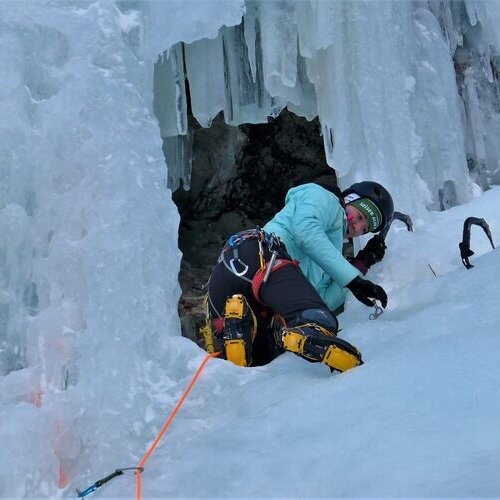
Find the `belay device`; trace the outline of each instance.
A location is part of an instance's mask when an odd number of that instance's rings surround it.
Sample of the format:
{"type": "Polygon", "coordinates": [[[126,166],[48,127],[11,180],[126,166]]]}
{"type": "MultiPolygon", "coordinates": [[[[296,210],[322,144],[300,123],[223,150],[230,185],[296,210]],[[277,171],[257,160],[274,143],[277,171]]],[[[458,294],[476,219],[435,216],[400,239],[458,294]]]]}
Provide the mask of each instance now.
{"type": "Polygon", "coordinates": [[[491,244],[493,249],[495,249],[495,247],[489,227],[485,220],[482,218],[473,217],[469,217],[464,221],[463,232],[463,236],[462,240],[459,244],[460,253],[461,255],[462,261],[466,269],[470,269],[474,267],[470,262],[468,258],[475,254],[470,248],[470,230],[472,225],[478,225],[483,229],[487,236],[491,244]]]}

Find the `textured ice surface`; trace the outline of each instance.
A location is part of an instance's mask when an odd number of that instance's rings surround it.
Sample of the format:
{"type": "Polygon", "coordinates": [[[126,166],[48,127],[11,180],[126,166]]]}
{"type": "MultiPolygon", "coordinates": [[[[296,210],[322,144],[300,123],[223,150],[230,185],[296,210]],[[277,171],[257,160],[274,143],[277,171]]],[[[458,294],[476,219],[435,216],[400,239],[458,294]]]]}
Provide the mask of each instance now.
{"type": "MultiPolygon", "coordinates": [[[[400,176],[406,176],[408,187],[395,194],[400,210],[443,209],[467,201],[474,190],[473,181],[483,188],[500,178],[498,135],[500,131],[500,86],[498,72],[500,56],[498,3],[491,1],[372,2],[272,1],[247,0],[242,26],[222,28],[215,39],[199,40],[185,47],[185,60],[191,95],[193,114],[205,128],[221,110],[228,124],[265,122],[286,107],[307,119],[319,116],[327,162],[336,169],[343,185],[365,178],[375,179],[394,189],[400,176]]],[[[189,186],[189,162],[178,151],[190,157],[189,143],[185,141],[169,157],[171,165],[170,180],[173,190],[181,184],[189,186]]],[[[165,109],[158,117],[165,137],[175,134],[175,116],[185,98],[182,94],[186,86],[177,85],[180,95],[164,99],[165,109]]],[[[171,84],[157,91],[162,99],[171,84]]],[[[175,65],[176,49],[172,49],[171,64],[175,65]]]]}
{"type": "Polygon", "coordinates": [[[213,35],[224,22],[240,22],[242,2],[221,2],[217,16],[204,14],[207,3],[176,2],[92,2],[15,1],[2,3],[0,22],[0,71],[2,75],[0,137],[0,391],[1,445],[0,497],[49,496],[96,463],[104,469],[118,457],[121,465],[133,464],[144,445],[143,423],[150,420],[157,396],[163,409],[177,393],[174,387],[182,379],[197,348],[180,337],[177,303],[180,292],[177,279],[180,256],[177,243],[178,213],[166,184],[166,171],[157,121],[152,113],[153,88],[152,69],[156,56],[174,42],[213,35]]]}
{"type": "MultiPolygon", "coordinates": [[[[500,311],[497,306],[500,283],[499,249],[493,251],[484,233],[475,225],[471,230],[472,270],[463,268],[458,249],[464,219],[473,212],[487,219],[497,246],[500,233],[500,187],[496,187],[467,203],[443,212],[429,212],[421,219],[415,219],[414,233],[396,224],[388,234],[386,258],[370,270],[370,278],[382,284],[389,293],[389,304],[383,315],[375,321],[369,321],[370,310],[350,296],[345,313],[340,316],[341,336],[362,349],[365,365],[342,374],[331,375],[325,365],[308,363],[288,353],[264,367],[240,368],[218,359],[210,362],[148,464],[142,481],[144,498],[483,498],[496,497],[500,487],[500,430],[498,426],[500,369],[498,363],[500,311]],[[304,467],[309,470],[305,481],[304,467]]],[[[134,481],[117,480],[101,493],[105,498],[133,496],[134,481]]],[[[167,417],[167,413],[152,420],[160,426],[167,417]]],[[[190,364],[192,374],[201,359],[190,364]]]]}
{"type": "MultiPolygon", "coordinates": [[[[497,100],[490,58],[498,44],[498,12],[488,3],[447,4],[395,2],[301,2],[266,5],[262,19],[257,16],[258,4],[247,3],[252,22],[235,30],[245,9],[241,1],[98,2],[2,1],[0,23],[1,118],[0,139],[0,498],[68,496],[121,466],[135,466],[184,389],[203,355],[193,343],[180,337],[177,313],[179,252],[177,245],[178,215],[168,189],[158,124],[152,114],[153,62],[178,42],[195,43],[186,73],[197,80],[195,111],[207,126],[221,105],[232,123],[274,115],[287,104],[309,119],[319,113],[329,157],[348,181],[368,176],[383,181],[394,191],[398,209],[412,211],[416,233],[391,233],[389,256],[374,274],[391,294],[391,308],[380,324],[360,324],[361,306],[355,304],[343,327],[366,352],[369,364],[345,377],[330,377],[324,368],[287,356],[262,369],[244,370],[216,360],[187,406],[171,441],[148,470],[147,494],[183,496],[221,495],[246,496],[332,496],[328,478],[333,470],[344,479],[337,491],[359,496],[404,494],[490,496],[498,493],[498,427],[496,417],[498,318],[494,317],[496,261],[484,260],[487,270],[470,270],[472,281],[445,275],[461,266],[456,248],[465,215],[486,216],[494,235],[500,230],[496,190],[443,214],[426,214],[422,207],[437,205],[436,191],[447,178],[446,200],[467,196],[466,165],[459,146],[465,133],[465,150],[488,163],[498,161],[498,143],[490,135],[499,125],[492,106],[497,100]],[[469,98],[460,107],[447,52],[465,39],[468,45],[462,56],[468,65],[463,84],[469,98]],[[230,86],[215,90],[223,79],[215,75],[202,86],[201,38],[211,39],[210,58],[233,76],[230,86]],[[261,49],[281,50],[277,40],[293,40],[289,20],[295,19],[298,45],[280,53],[264,54],[261,49]],[[307,461],[317,480],[294,486],[307,461]],[[446,436],[457,415],[465,415],[463,428],[456,428],[451,443],[446,436]],[[454,468],[443,465],[444,477],[428,468],[452,456],[454,468]],[[473,372],[469,361],[480,345],[483,350],[473,372]],[[383,478],[400,478],[395,490],[388,491],[383,478]],[[411,470],[406,468],[401,443],[411,452],[411,470]],[[443,279],[434,281],[427,266],[430,262],[443,279]],[[473,131],[464,131],[461,116],[467,116],[473,131]],[[222,44],[229,52],[222,59],[215,53],[222,44]],[[447,394],[452,405],[440,405],[442,394],[447,394]],[[394,390],[379,399],[380,387],[394,390]],[[297,49],[297,77],[291,74],[297,49]],[[375,444],[377,453],[363,461],[375,444]],[[273,40],[272,23],[280,28],[273,40]]],[[[180,80],[169,96],[177,111],[165,114],[177,132],[185,127],[180,80]]],[[[130,477],[101,490],[105,496],[132,496],[134,488],[130,477]]],[[[169,169],[170,178],[189,177],[183,142],[172,144],[183,170],[169,169]]]]}

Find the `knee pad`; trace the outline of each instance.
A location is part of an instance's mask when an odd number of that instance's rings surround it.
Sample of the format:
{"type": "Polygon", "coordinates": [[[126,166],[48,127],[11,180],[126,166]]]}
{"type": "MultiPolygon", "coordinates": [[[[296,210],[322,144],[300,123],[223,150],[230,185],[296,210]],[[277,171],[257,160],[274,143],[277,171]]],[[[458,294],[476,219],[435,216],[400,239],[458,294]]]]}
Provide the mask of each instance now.
{"type": "Polygon", "coordinates": [[[338,331],[338,319],[327,309],[307,309],[300,312],[293,320],[289,322],[289,325],[293,326],[311,323],[321,326],[335,336],[338,331]]]}
{"type": "Polygon", "coordinates": [[[252,346],[257,330],[257,320],[246,299],[242,294],[236,294],[226,300],[224,315],[224,324],[223,337],[225,354],[227,359],[237,365],[242,366],[250,366],[251,362],[252,346]]]}
{"type": "Polygon", "coordinates": [[[328,366],[333,370],[343,372],[348,370],[363,363],[360,351],[355,347],[346,341],[336,337],[333,333],[321,326],[313,323],[309,323],[292,327],[285,327],[282,332],[282,341],[284,349],[294,353],[307,360],[313,362],[322,362],[328,366]]]}

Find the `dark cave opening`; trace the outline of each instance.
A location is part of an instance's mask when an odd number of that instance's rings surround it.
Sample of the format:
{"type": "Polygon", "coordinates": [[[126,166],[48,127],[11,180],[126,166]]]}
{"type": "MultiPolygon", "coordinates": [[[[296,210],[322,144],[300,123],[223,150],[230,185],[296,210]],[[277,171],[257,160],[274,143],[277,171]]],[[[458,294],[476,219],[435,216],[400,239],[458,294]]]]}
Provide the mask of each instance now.
{"type": "Polygon", "coordinates": [[[307,182],[318,181],[336,184],[335,171],[326,163],[319,119],[309,121],[285,110],[265,124],[230,126],[225,123],[221,114],[215,119],[210,128],[201,128],[190,116],[190,126],[193,133],[193,158],[190,190],[179,189],[173,193],[173,199],[178,208],[181,219],[179,230],[179,247],[183,254],[179,279],[182,292],[179,308],[183,335],[198,342],[197,332],[204,319],[204,286],[226,240],[237,231],[266,224],[283,205],[286,193],[291,187],[307,182]]]}

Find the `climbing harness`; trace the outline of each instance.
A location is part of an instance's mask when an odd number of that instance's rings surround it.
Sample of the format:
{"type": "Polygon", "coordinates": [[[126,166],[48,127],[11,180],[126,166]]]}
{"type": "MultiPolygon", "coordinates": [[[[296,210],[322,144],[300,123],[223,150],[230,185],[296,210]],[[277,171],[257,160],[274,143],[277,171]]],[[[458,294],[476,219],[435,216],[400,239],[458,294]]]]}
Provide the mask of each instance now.
{"type": "Polygon", "coordinates": [[[234,275],[250,283],[251,283],[254,296],[258,302],[262,304],[259,292],[262,284],[267,282],[271,273],[286,265],[299,265],[299,261],[288,258],[283,258],[279,257],[281,251],[284,255],[284,247],[278,236],[273,233],[268,233],[264,231],[257,226],[256,228],[242,231],[231,236],[225,244],[219,257],[218,262],[222,262],[227,269],[231,271],[234,275]],[[251,278],[246,276],[249,266],[239,258],[238,248],[241,244],[250,240],[258,240],[258,245],[259,261],[260,267],[255,274],[251,278]],[[271,256],[267,262],[264,256],[264,244],[271,253],[271,256]],[[232,252],[232,257],[227,263],[226,255],[232,252]]]}
{"type": "Polygon", "coordinates": [[[468,258],[475,254],[470,248],[470,231],[472,225],[478,225],[483,229],[489,240],[493,249],[495,249],[495,247],[489,227],[484,218],[469,217],[464,221],[463,230],[463,236],[462,240],[459,244],[459,246],[462,262],[467,269],[474,267],[470,262],[468,258]]]}
{"type": "Polygon", "coordinates": [[[375,303],[375,308],[374,312],[369,315],[369,319],[371,320],[375,320],[384,313],[383,308],[379,306],[379,305],[375,303]]]}
{"type": "Polygon", "coordinates": [[[257,240],[259,245],[259,257],[261,268],[263,267],[263,252],[262,241],[266,236],[264,232],[258,228],[242,231],[233,235],[229,238],[224,246],[220,255],[218,261],[223,263],[233,274],[247,281],[252,281],[244,276],[250,268],[239,257],[238,247],[244,242],[250,240],[257,240]],[[226,261],[225,254],[232,250],[232,257],[229,261],[229,265],[226,261]],[[236,270],[236,262],[241,266],[241,270],[236,270]]]}
{"type": "Polygon", "coordinates": [[[91,493],[108,482],[112,479],[121,475],[128,474],[132,473],[130,471],[134,474],[141,473],[144,469],[141,467],[130,467],[124,468],[117,469],[112,473],[102,479],[98,480],[92,485],[86,489],[82,491],[76,489],[77,495],[79,497],[84,497],[91,493]]]}
{"type": "Polygon", "coordinates": [[[264,251],[264,243],[272,253],[273,249],[277,249],[281,247],[281,243],[276,235],[270,233],[266,233],[257,226],[256,228],[242,231],[231,236],[227,241],[223,248],[219,257],[218,262],[222,262],[233,274],[249,282],[252,280],[245,276],[249,268],[247,264],[240,259],[239,254],[238,247],[243,243],[250,240],[257,240],[259,249],[259,257],[260,269],[264,270],[265,266],[264,251]],[[231,251],[233,257],[227,262],[224,256],[231,251]],[[240,269],[236,269],[238,264],[240,269]]]}
{"type": "Polygon", "coordinates": [[[142,458],[138,466],[134,467],[116,469],[113,473],[97,481],[92,485],[83,491],[77,490],[78,497],[83,497],[88,495],[112,479],[118,476],[132,473],[136,475],[136,499],[140,500],[141,496],[141,475],[144,470],[144,465],[150,457],[166,432],[201,374],[205,366],[211,359],[220,355],[220,351],[215,353],[208,353],[203,360],[196,371],[188,386],[177,403],[163,426],[157,435],[155,439],[142,458]]]}
{"type": "MultiPolygon", "coordinates": [[[[252,309],[253,301],[251,295],[235,294],[226,298],[224,310],[220,310],[222,303],[216,308],[212,300],[209,287],[205,302],[205,324],[198,330],[207,352],[223,351],[226,359],[239,366],[252,366],[252,346],[257,334],[257,319],[252,309]]],[[[225,244],[218,259],[218,266],[222,265],[232,274],[250,285],[253,299],[266,308],[266,304],[260,299],[260,292],[262,285],[268,281],[271,273],[286,265],[298,266],[299,262],[290,258],[281,240],[273,233],[266,232],[258,227],[233,234],[225,244]],[[252,248],[241,252],[241,245],[249,241],[257,242],[252,248]],[[240,257],[240,253],[247,259],[251,259],[246,262],[240,257]],[[258,261],[256,261],[256,252],[258,252],[258,261]]]]}

